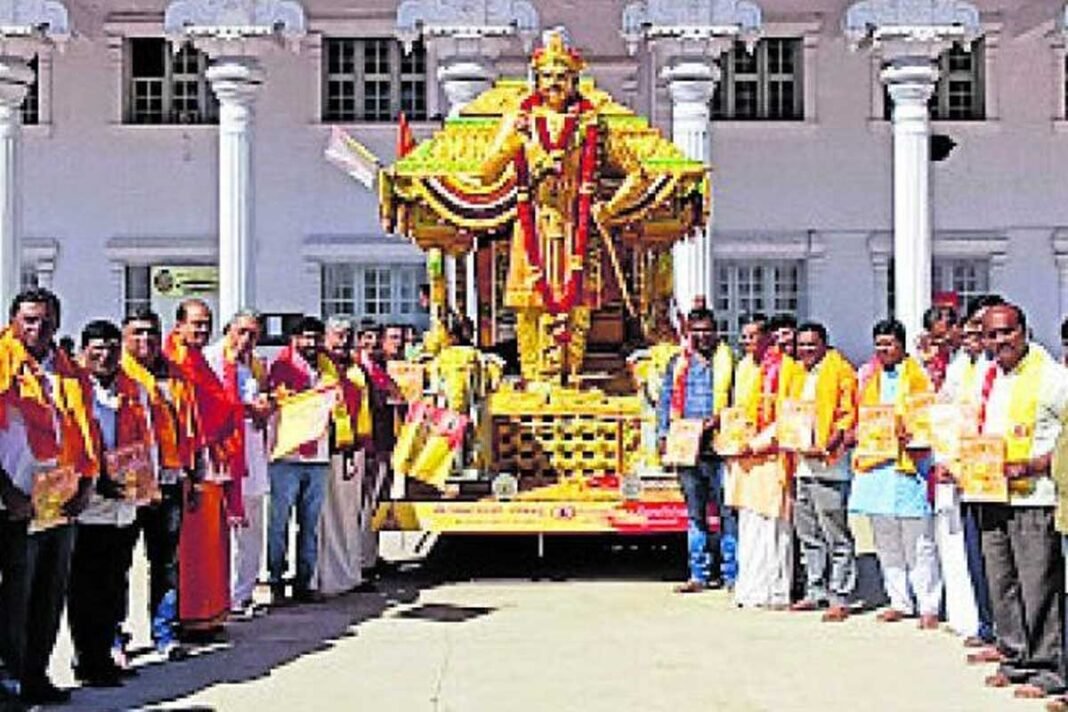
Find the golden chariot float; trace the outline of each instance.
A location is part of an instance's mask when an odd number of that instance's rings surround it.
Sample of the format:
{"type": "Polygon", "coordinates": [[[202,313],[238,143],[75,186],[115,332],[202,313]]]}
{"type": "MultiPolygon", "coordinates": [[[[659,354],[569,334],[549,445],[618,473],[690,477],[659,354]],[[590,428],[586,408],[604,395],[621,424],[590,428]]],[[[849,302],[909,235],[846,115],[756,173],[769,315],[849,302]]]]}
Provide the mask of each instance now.
{"type": "Polygon", "coordinates": [[[478,532],[656,532],[685,530],[685,509],[674,477],[660,468],[656,458],[654,397],[667,359],[676,349],[669,318],[672,245],[702,229],[707,222],[710,190],[705,165],[689,159],[661,133],[581,75],[583,59],[552,32],[531,59],[533,81],[502,79],[378,176],[381,219],[387,232],[405,236],[426,252],[431,295],[431,328],[426,340],[423,394],[416,385],[394,456],[395,486],[377,512],[376,525],[384,529],[478,532]],[[458,305],[446,304],[445,257],[461,260],[475,251],[479,313],[474,346],[455,343],[447,323],[459,317],[458,305]],[[499,355],[514,338],[512,365],[499,355]]]}

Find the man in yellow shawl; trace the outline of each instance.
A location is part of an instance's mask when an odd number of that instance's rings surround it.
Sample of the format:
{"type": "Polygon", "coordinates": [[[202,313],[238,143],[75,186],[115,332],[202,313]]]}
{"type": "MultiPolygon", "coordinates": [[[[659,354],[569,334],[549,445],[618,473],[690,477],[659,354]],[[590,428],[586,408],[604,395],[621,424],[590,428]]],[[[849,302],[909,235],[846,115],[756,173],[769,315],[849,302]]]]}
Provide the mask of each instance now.
{"type": "Polygon", "coordinates": [[[982,502],[979,513],[983,554],[991,592],[998,651],[1004,656],[996,674],[985,680],[989,686],[1019,685],[1014,694],[1020,697],[1036,697],[1065,692],[1065,682],[1062,628],[1064,565],[1054,521],[1057,492],[1050,473],[1053,451],[1062,428],[1062,417],[1068,407],[1068,370],[1038,344],[1029,341],[1026,318],[1018,306],[1008,304],[989,307],[983,315],[983,332],[993,361],[980,381],[980,433],[1000,437],[1004,440],[1004,473],[1008,483],[1008,502],[982,502]]]}
{"type": "Polygon", "coordinates": [[[793,513],[794,526],[803,554],[806,581],[804,597],[790,607],[795,611],[810,611],[828,604],[823,620],[831,622],[841,621],[848,617],[848,605],[856,583],[855,547],[848,520],[847,504],[851,475],[848,463],[847,451],[855,436],[857,379],[854,368],[838,351],[829,348],[826,328],[821,323],[809,322],[800,326],[797,332],[797,354],[805,370],[805,378],[792,380],[790,398],[816,405],[811,451],[796,454],[796,496],[793,513]]]}
{"type": "Polygon", "coordinates": [[[782,403],[794,388],[794,380],[803,379],[804,369],[775,343],[765,314],[753,314],[743,320],[741,340],[745,355],[736,368],[734,380],[734,406],[742,408],[755,433],[742,454],[728,457],[727,503],[738,509],[738,573],[734,594],[738,605],[783,609],[790,603],[793,562],[793,534],[789,508],[790,461],[787,455],[778,450],[775,438],[776,417],[782,403]]]}
{"type": "Polygon", "coordinates": [[[910,434],[903,423],[909,396],[932,391],[930,380],[920,363],[906,353],[906,334],[904,326],[896,320],[888,319],[877,323],[873,330],[876,365],[860,388],[858,423],[864,425],[864,406],[893,405],[896,417],[896,432],[890,437],[898,442],[897,457],[875,458],[862,455],[859,447],[853,458],[854,480],[850,498],[850,511],[869,516],[890,607],[879,614],[878,621],[895,622],[919,612],[921,629],[937,629],[942,596],[942,587],[927,478],[930,461],[929,452],[909,450],[910,434]]]}

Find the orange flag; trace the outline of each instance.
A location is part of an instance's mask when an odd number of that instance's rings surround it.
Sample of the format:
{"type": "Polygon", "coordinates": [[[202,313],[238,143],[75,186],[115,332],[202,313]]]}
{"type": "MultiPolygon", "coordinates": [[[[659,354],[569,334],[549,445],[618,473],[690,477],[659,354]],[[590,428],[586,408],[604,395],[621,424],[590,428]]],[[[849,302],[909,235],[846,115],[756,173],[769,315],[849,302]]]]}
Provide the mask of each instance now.
{"type": "Polygon", "coordinates": [[[398,119],[398,129],[396,151],[398,159],[402,158],[412,151],[416,145],[416,141],[404,112],[401,112],[398,119]]]}

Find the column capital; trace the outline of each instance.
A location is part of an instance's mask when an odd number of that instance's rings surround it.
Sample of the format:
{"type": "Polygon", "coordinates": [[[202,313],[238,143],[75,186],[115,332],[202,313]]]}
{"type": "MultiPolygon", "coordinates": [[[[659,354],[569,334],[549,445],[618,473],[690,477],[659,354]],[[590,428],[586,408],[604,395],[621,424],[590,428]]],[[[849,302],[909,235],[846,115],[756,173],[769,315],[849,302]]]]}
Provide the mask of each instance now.
{"type": "Polygon", "coordinates": [[[969,42],[982,34],[979,11],[973,4],[964,0],[861,0],[849,6],[843,21],[843,31],[853,47],[867,46],[884,56],[924,56],[937,57],[939,53],[955,42],[969,42]]]}
{"type": "Polygon", "coordinates": [[[481,42],[494,38],[518,37],[522,42],[526,52],[531,49],[540,29],[540,19],[536,8],[530,0],[467,0],[461,3],[448,0],[403,0],[398,6],[396,16],[396,34],[408,51],[417,39],[422,38],[427,41],[457,42],[462,45],[476,39],[475,46],[481,46],[481,42]]]}
{"type": "Polygon", "coordinates": [[[928,102],[933,93],[940,74],[936,61],[916,57],[914,62],[895,62],[884,67],[880,74],[881,81],[886,85],[894,107],[908,106],[921,107],[926,115],[928,102]]]}
{"type": "Polygon", "coordinates": [[[684,3],[673,0],[638,0],[627,5],[623,10],[621,34],[630,54],[634,54],[642,43],[659,44],[665,40],[693,48],[704,46],[713,57],[718,57],[724,45],[728,46],[740,39],[752,45],[759,36],[763,20],[761,7],[751,0],[694,0],[684,3]]]}
{"type": "Polygon", "coordinates": [[[248,106],[253,102],[256,92],[263,82],[263,72],[258,60],[251,56],[229,57],[217,57],[205,74],[221,104],[233,104],[241,106],[248,106]]]}
{"type": "Polygon", "coordinates": [[[307,32],[304,7],[295,0],[236,0],[224,3],[213,0],[172,0],[164,12],[164,31],[167,37],[176,41],[191,41],[197,48],[212,57],[230,55],[254,55],[262,48],[265,40],[285,44],[295,50],[307,32]]]}
{"type": "Polygon", "coordinates": [[[61,46],[70,36],[70,22],[66,6],[58,0],[0,0],[0,55],[19,56],[31,59],[40,49],[42,44],[56,44],[61,46]]]}
{"type": "Polygon", "coordinates": [[[719,67],[706,60],[695,60],[681,61],[661,71],[662,77],[669,82],[668,87],[675,109],[685,105],[701,105],[707,115],[708,106],[721,75],[719,67]]]}

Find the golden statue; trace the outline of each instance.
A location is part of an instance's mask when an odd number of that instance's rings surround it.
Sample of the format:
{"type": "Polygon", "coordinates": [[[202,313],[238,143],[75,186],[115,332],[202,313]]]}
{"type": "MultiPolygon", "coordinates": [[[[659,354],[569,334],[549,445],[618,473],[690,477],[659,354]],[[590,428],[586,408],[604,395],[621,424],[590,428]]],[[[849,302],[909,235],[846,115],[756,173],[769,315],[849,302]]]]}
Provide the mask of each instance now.
{"type": "Polygon", "coordinates": [[[381,176],[380,195],[385,226],[411,236],[421,247],[459,254],[502,238],[511,241],[503,305],[515,311],[521,370],[527,381],[560,381],[582,370],[592,310],[600,307],[607,280],[612,280],[630,314],[648,326],[654,321],[653,309],[662,309],[657,277],[672,243],[700,227],[707,218],[708,190],[705,166],[688,158],[644,121],[579,76],[586,65],[580,55],[566,44],[562,31],[550,31],[530,62],[534,78],[533,90],[525,81],[503,80],[469,105],[431,140],[423,143],[381,176]],[[608,274],[602,274],[602,256],[607,256],[608,274]],[[640,300],[637,308],[631,298],[635,291],[640,300]]]}

